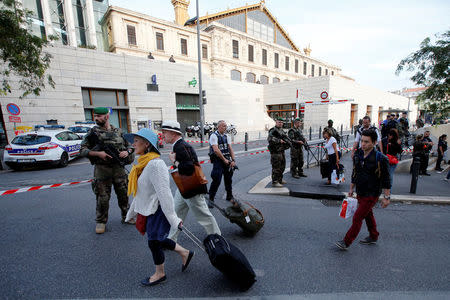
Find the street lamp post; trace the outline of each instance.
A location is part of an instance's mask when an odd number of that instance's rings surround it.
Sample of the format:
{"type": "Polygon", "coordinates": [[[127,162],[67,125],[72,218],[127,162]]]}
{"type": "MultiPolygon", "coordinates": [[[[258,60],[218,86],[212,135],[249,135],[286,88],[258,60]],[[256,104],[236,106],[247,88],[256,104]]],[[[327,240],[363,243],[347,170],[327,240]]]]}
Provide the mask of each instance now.
{"type": "Polygon", "coordinates": [[[202,95],[202,82],[201,55],[200,33],[199,11],[199,2],[200,1],[196,0],[196,8],[197,30],[197,35],[198,57],[198,70],[199,76],[198,74],[199,82],[199,96],[200,118],[200,132],[201,130],[200,141],[201,145],[203,145],[204,125],[204,111],[202,95]]]}

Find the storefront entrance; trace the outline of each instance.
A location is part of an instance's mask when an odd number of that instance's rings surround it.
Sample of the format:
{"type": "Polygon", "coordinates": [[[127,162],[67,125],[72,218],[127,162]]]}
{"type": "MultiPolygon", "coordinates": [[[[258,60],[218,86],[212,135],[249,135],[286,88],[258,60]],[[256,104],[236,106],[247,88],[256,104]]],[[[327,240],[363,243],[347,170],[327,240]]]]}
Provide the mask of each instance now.
{"type": "MultiPolygon", "coordinates": [[[[295,107],[297,106],[294,104],[281,104],[279,105],[268,105],[267,108],[267,112],[269,116],[270,117],[275,120],[275,119],[280,117],[284,119],[284,123],[283,127],[286,128],[292,128],[294,119],[298,116],[296,116],[297,113],[295,107]]],[[[305,109],[304,106],[300,106],[299,113],[299,118],[303,120],[304,118],[304,113],[305,109]]],[[[303,129],[303,124],[302,122],[302,128],[300,129],[303,129]]]]}
{"type": "Polygon", "coordinates": [[[200,121],[200,115],[199,98],[198,94],[181,94],[177,93],[176,96],[177,116],[177,120],[180,124],[180,128],[183,133],[185,133],[186,127],[193,125],[200,121]]]}

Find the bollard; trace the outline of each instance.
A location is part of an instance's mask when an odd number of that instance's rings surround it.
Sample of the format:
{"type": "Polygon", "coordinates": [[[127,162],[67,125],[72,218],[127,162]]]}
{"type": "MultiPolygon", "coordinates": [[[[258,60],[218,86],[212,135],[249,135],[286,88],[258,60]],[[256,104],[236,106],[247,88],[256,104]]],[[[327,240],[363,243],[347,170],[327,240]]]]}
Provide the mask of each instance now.
{"type": "Polygon", "coordinates": [[[310,126],[309,131],[309,139],[311,142],[312,138],[312,129],[310,126]]]}
{"type": "Polygon", "coordinates": [[[248,151],[248,134],[249,133],[245,132],[245,151],[248,151]]]}
{"type": "Polygon", "coordinates": [[[354,132],[354,127],[352,124],[351,129],[351,133],[353,136],[354,132]]]}
{"type": "Polygon", "coordinates": [[[343,134],[343,124],[341,124],[341,128],[340,132],[341,138],[343,134]]]}
{"type": "Polygon", "coordinates": [[[318,135],[318,139],[321,139],[321,134],[322,136],[321,132],[322,134],[322,128],[320,125],[318,135]]]}
{"type": "Polygon", "coordinates": [[[420,157],[415,157],[414,156],[413,161],[411,168],[411,172],[412,176],[411,179],[410,194],[411,193],[415,194],[416,192],[418,179],[420,166],[420,157]]]}
{"type": "Polygon", "coordinates": [[[261,132],[259,130],[258,135],[258,140],[262,139],[261,138],[261,132]]]}

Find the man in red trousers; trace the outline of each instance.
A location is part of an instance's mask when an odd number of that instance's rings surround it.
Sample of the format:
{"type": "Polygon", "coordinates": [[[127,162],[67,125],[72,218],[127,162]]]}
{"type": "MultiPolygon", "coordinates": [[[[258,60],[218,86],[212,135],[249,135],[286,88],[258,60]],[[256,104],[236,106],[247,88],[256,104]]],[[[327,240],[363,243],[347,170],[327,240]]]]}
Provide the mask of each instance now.
{"type": "Polygon", "coordinates": [[[356,151],[353,160],[354,167],[353,168],[352,179],[348,196],[352,197],[356,187],[358,207],[353,217],[352,225],[346,234],[343,240],[336,242],[335,245],[342,250],[347,250],[359,233],[362,225],[363,220],[365,220],[369,232],[369,236],[359,242],[362,244],[368,245],[377,243],[379,234],[377,230],[376,223],[372,209],[378,201],[383,189],[383,197],[380,204],[384,208],[388,206],[390,202],[390,191],[391,187],[388,166],[388,158],[380,152],[375,149],[377,141],[377,134],[375,130],[370,129],[362,131],[361,144],[361,148],[356,151]]]}

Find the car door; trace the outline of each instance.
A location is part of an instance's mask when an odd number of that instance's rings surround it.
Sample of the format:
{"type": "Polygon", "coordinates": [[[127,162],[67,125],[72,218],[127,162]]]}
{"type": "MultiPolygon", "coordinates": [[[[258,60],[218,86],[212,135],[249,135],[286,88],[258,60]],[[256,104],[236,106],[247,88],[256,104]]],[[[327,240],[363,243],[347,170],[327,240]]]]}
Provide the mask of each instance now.
{"type": "Polygon", "coordinates": [[[72,132],[68,132],[68,136],[70,141],[69,150],[69,156],[71,157],[75,157],[78,155],[79,155],[81,147],[82,137],[72,132]]]}
{"type": "Polygon", "coordinates": [[[55,135],[58,145],[65,151],[69,154],[69,158],[70,156],[70,151],[71,141],[68,133],[69,133],[68,131],[64,131],[55,135]]]}

